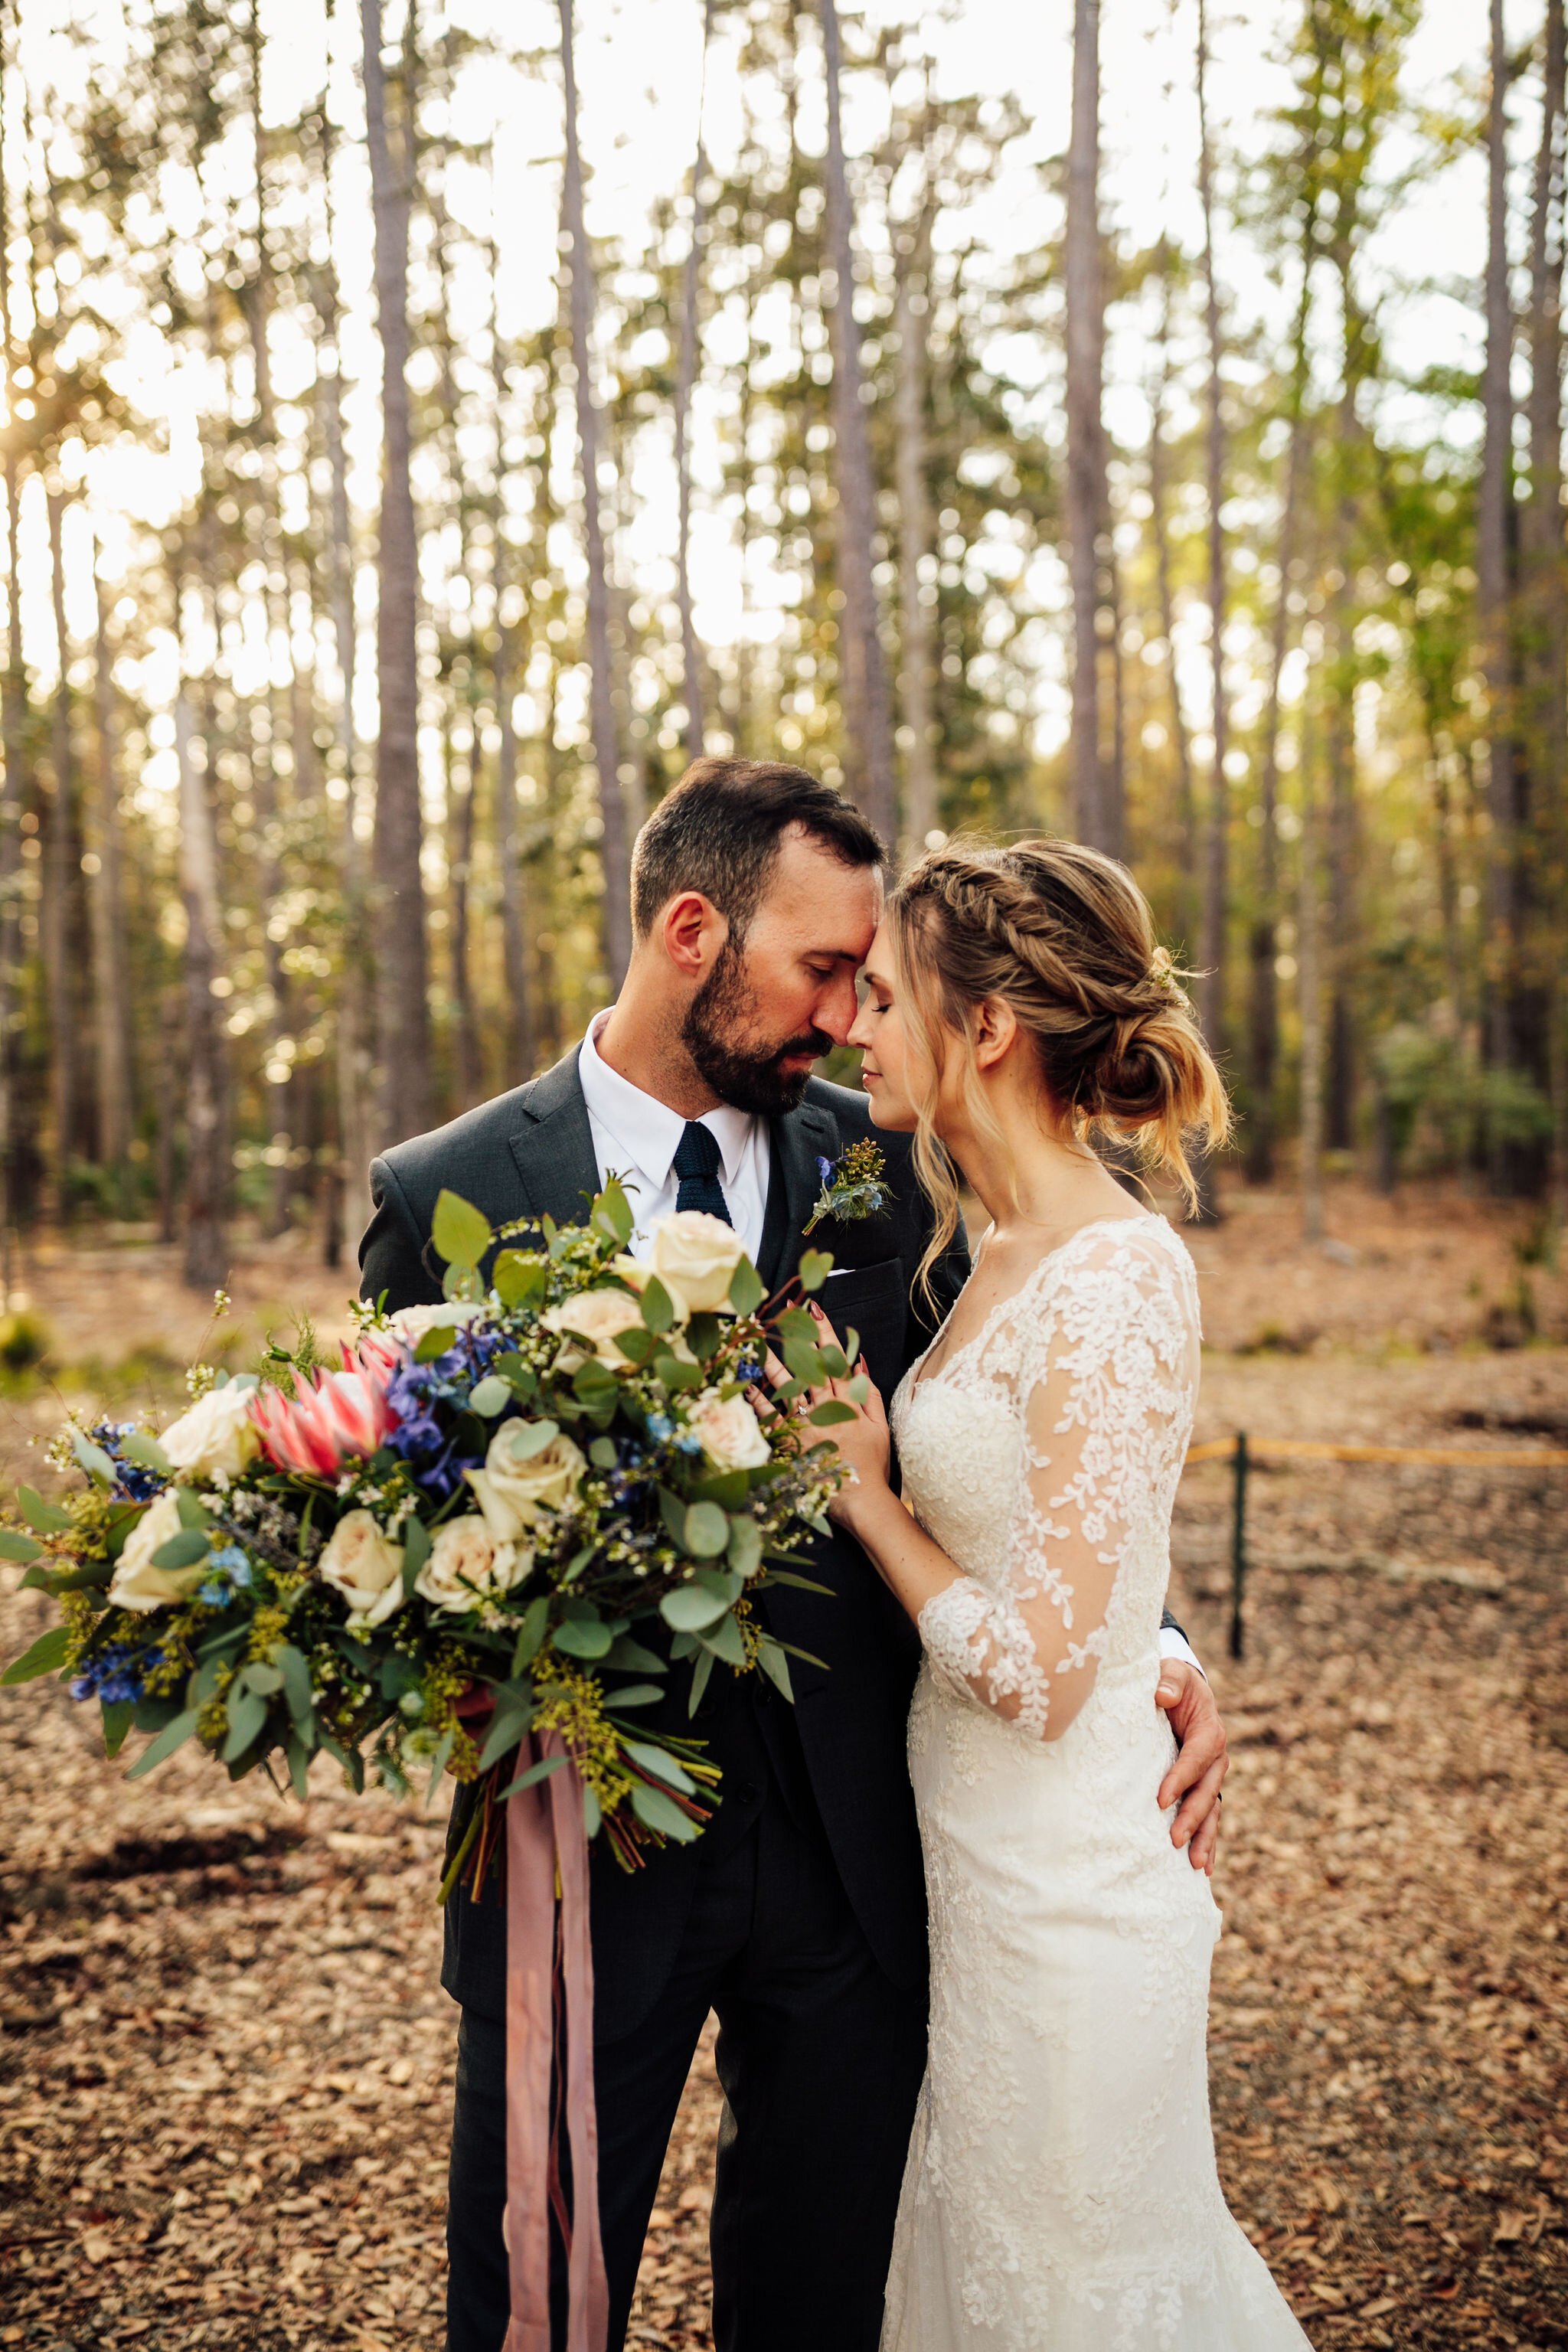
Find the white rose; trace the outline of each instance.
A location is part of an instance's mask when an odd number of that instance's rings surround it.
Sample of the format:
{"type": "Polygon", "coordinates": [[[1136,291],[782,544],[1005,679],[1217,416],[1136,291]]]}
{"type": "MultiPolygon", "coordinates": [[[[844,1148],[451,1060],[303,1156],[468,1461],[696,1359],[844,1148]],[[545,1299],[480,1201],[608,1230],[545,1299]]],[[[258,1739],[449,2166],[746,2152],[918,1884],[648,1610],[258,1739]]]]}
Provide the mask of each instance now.
{"type": "Polygon", "coordinates": [[[419,1571],[415,1590],[436,1608],[455,1612],[466,1612],[507,1591],[528,1573],[533,1558],[531,1551],[510,1541],[497,1540],[482,1516],[476,1513],[447,1522],[436,1531],[429,1555],[419,1571]]]}
{"type": "Polygon", "coordinates": [[[319,1575],[346,1599],[353,1614],[352,1622],[370,1628],[381,1624],[403,1603],[402,1553],[386,1536],[371,1511],[359,1507],[347,1513],[339,1522],[319,1560],[319,1575]]]}
{"type": "Polygon", "coordinates": [[[771,1450],[755,1412],[743,1396],[736,1395],[724,1400],[711,1394],[698,1398],[689,1417],[689,1427],[700,1440],[708,1460],[721,1472],[754,1469],[763,1465],[771,1459],[771,1450]]]}
{"type": "Polygon", "coordinates": [[[483,1311],[482,1301],[445,1301],[435,1305],[424,1304],[412,1306],[395,1311],[388,1319],[389,1326],[412,1348],[431,1330],[452,1328],[483,1311]]]}
{"type": "Polygon", "coordinates": [[[205,1579],[209,1569],[205,1558],[183,1570],[162,1569],[153,1566],[153,1554],[183,1529],[174,1492],[166,1489],[141,1516],[129,1534],[114,1570],[107,1596],[112,1604],[139,1613],[181,1603],[205,1579]]]}
{"type": "Polygon", "coordinates": [[[260,1449],[259,1434],[250,1415],[256,1391],[248,1383],[230,1382],[209,1391],[163,1432],[159,1442],[173,1468],[198,1477],[229,1479],[238,1476],[260,1449]]]}
{"type": "Polygon", "coordinates": [[[490,1532],[501,1540],[513,1540],[538,1519],[542,1512],[560,1509],[576,1490],[586,1466],[584,1455],[570,1438],[559,1431],[546,1445],[525,1454],[513,1451],[531,1424],[514,1419],[504,1424],[489,1444],[484,1469],[465,1472],[490,1532]]]}
{"type": "MultiPolygon", "coordinates": [[[[607,1288],[588,1290],[544,1312],[539,1319],[545,1328],[587,1344],[578,1354],[578,1362],[590,1354],[612,1371],[626,1371],[630,1361],[616,1343],[618,1333],[643,1327],[638,1302],[624,1291],[607,1288]]],[[[574,1369],[569,1350],[563,1368],[574,1369]]]]}
{"type": "Polygon", "coordinates": [[[736,1266],[747,1254],[732,1225],[702,1211],[676,1212],[654,1223],[647,1263],[674,1297],[678,1297],[689,1313],[731,1311],[728,1293],[736,1266]]]}

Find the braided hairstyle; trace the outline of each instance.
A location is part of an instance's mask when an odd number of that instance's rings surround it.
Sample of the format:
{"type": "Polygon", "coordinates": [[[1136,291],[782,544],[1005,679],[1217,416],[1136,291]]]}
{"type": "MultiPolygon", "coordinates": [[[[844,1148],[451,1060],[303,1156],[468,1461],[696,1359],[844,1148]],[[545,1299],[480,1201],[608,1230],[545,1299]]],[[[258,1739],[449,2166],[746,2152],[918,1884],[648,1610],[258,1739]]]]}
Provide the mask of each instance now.
{"type": "Polygon", "coordinates": [[[1174,1175],[1193,1213],[1197,1196],[1186,1143],[1223,1144],[1231,1125],[1226,1096],[1170,955],[1157,943],[1149,906],[1125,866],[1074,842],[1041,838],[1000,847],[958,838],[920,858],[893,893],[887,912],[906,1026],[931,1075],[925,1101],[917,1105],[916,1162],[938,1214],[921,1279],[952,1238],[958,1217],[957,1182],[931,1124],[937,1088],[950,1051],[964,1052],[966,1108],[980,1129],[995,1131],[973,1065],[973,1015],[984,1000],[1005,1001],[1033,1045],[1052,1122],[1087,1139],[1098,1134],[1131,1146],[1144,1166],[1174,1175]]]}

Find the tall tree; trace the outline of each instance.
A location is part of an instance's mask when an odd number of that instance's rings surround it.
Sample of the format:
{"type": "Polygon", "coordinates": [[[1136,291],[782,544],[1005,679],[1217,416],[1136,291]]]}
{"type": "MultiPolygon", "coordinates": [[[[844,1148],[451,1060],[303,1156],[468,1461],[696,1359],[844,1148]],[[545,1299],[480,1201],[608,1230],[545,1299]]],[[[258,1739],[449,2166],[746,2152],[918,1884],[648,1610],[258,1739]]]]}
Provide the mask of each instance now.
{"type": "Polygon", "coordinates": [[[585,226],[574,37],[574,0],[559,0],[565,140],[563,215],[570,258],[570,318],[584,510],[590,699],[590,731],[598,787],[604,887],[602,908],[603,950],[612,989],[618,990],[631,956],[630,852],[615,714],[610,643],[609,589],[599,478],[601,416],[594,387],[593,330],[597,294],[585,226]]]}
{"type": "Polygon", "coordinates": [[[859,332],[855,317],[853,210],[846,167],[841,111],[842,53],[837,0],[819,0],[827,106],[827,140],[825,167],[826,253],[835,288],[828,320],[833,359],[832,409],[837,517],[836,560],[837,584],[842,595],[837,637],[851,794],[889,846],[898,837],[896,783],[887,669],[881,644],[873,564],[877,526],[876,493],[866,413],[859,332]]]}
{"type": "Polygon", "coordinates": [[[908,855],[918,855],[939,823],[931,698],[935,663],[931,609],[936,595],[927,578],[932,550],[927,418],[929,394],[927,339],[930,320],[934,197],[929,151],[929,95],[921,112],[921,178],[913,214],[898,238],[895,302],[898,352],[894,409],[896,488],[899,506],[900,658],[899,687],[904,750],[904,841],[908,855]]]}
{"type": "Polygon", "coordinates": [[[381,0],[362,0],[363,77],[374,211],[376,310],[383,357],[383,469],[378,579],[378,735],[374,870],[379,1147],[429,1127],[433,1098],[417,735],[418,677],[416,644],[417,547],[410,472],[411,421],[406,371],[408,350],[408,237],[415,144],[414,0],[405,41],[400,152],[394,163],[387,116],[381,0]]]}
{"type": "MultiPolygon", "coordinates": [[[[1509,511],[1512,498],[1512,400],[1510,384],[1514,325],[1509,279],[1507,114],[1509,71],[1503,0],[1489,0],[1490,70],[1486,139],[1488,163],[1488,230],[1485,293],[1486,345],[1482,383],[1483,438],[1477,527],[1477,614],[1488,697],[1488,797],[1489,825],[1488,887],[1488,1040],[1489,1059],[1497,1070],[1508,1072],[1516,1065],[1515,1023],[1519,983],[1517,761],[1510,611],[1509,511]]],[[[1493,1167],[1498,1182],[1506,1181],[1501,1150],[1494,1144],[1493,1167]]]]}
{"type": "Polygon", "coordinates": [[[74,749],[69,671],[71,656],[66,624],[62,528],[65,493],[52,483],[47,490],[51,600],[58,679],[54,696],[47,796],[45,801],[41,932],[49,1036],[50,1120],[54,1212],[62,1220],[68,1205],[68,1166],[77,1150],[79,1073],[78,1003],[72,934],[73,877],[78,867],[74,749]]]}
{"type": "Polygon", "coordinates": [[[1169,701],[1170,730],[1176,767],[1176,806],[1177,861],[1181,878],[1179,928],[1190,955],[1194,951],[1200,927],[1199,862],[1197,820],[1190,732],[1185,713],[1175,641],[1175,600],[1171,538],[1166,425],[1173,375],[1173,312],[1176,262],[1166,236],[1162,236],[1158,249],[1162,290],[1161,320],[1158,341],[1159,366],[1151,409],[1149,489],[1159,620],[1169,701]]]}
{"type": "Polygon", "coordinates": [[[96,625],[94,672],[94,706],[96,727],[96,814],[90,856],[96,862],[89,896],[93,947],[98,1144],[100,1163],[123,1181],[132,1141],[133,1054],[131,982],[121,856],[122,825],[116,751],[115,694],[104,587],[95,569],[96,625]]]}
{"type": "Polygon", "coordinates": [[[1226,689],[1224,644],[1226,613],[1226,547],[1223,520],[1226,451],[1219,284],[1215,246],[1214,155],[1209,110],[1209,42],[1207,0],[1198,0],[1196,75],[1199,127],[1199,188],[1204,231],[1205,308],[1207,355],[1205,468],[1213,745],[1204,875],[1199,1000],[1211,1051],[1224,1050],[1226,937],[1228,906],[1228,702],[1226,689]]]}
{"type": "Polygon", "coordinates": [[[679,345],[674,402],[674,424],[678,484],[678,597],[681,629],[686,751],[691,759],[701,753],[704,742],[704,697],[700,654],[694,625],[689,568],[691,495],[690,433],[692,399],[698,371],[707,167],[703,117],[714,0],[704,0],[696,150],[692,167],[689,232],[683,268],[679,345]]]}
{"type": "Polygon", "coordinates": [[[1100,0],[1075,0],[1071,127],[1068,160],[1065,267],[1067,364],[1067,432],[1066,520],[1073,608],[1071,760],[1075,828],[1085,842],[1115,853],[1121,849],[1119,814],[1111,805],[1102,740],[1106,717],[1101,702],[1100,615],[1105,607],[1101,536],[1108,512],[1103,422],[1104,307],[1102,236],[1100,215],[1100,0]]]}

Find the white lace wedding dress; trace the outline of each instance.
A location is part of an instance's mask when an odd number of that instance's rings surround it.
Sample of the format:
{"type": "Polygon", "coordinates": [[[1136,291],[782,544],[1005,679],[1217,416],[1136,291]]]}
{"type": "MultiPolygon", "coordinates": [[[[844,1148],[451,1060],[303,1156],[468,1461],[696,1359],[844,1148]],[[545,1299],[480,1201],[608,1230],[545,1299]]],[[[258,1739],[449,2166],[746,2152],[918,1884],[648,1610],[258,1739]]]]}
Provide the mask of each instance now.
{"type": "Polygon", "coordinates": [[[888,2289],[883,2352],[1297,2352],[1308,2341],[1222,2198],[1212,2144],[1205,2044],[1209,1964],[1219,1925],[1208,1881],[1172,1843],[1155,1793],[1175,1750],[1171,1728],[1153,1705],[1172,1506],[1192,1423],[1199,1345],[1195,1282],[1188,1254],[1162,1218],[1137,1216],[1089,1225],[1041,1262],[979,1331],[923,1377],[918,1362],[895,1394],[891,1416],[908,1505],[963,1574],[921,1612],[922,1662],[908,1736],[929,1886],[932,1981],[929,2061],[905,2175],[888,2289]]]}

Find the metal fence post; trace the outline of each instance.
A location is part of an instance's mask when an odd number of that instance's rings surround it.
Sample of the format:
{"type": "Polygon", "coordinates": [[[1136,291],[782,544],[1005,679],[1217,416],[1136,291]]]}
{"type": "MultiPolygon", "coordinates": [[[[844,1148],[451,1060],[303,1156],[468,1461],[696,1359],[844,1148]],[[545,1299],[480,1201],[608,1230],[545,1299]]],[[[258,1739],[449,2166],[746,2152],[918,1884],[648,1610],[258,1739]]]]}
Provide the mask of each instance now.
{"type": "Polygon", "coordinates": [[[1244,1656],[1245,1638],[1244,1603],[1247,1564],[1246,1534],[1247,1487],[1248,1470],[1248,1449],[1246,1431],[1238,1431],[1235,1441],[1232,1548],[1232,1601],[1229,1647],[1230,1656],[1237,1661],[1244,1656]]]}

